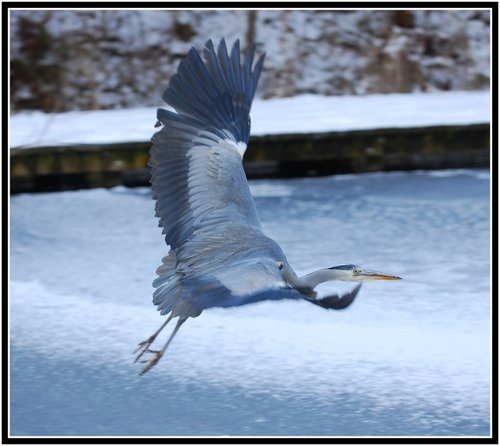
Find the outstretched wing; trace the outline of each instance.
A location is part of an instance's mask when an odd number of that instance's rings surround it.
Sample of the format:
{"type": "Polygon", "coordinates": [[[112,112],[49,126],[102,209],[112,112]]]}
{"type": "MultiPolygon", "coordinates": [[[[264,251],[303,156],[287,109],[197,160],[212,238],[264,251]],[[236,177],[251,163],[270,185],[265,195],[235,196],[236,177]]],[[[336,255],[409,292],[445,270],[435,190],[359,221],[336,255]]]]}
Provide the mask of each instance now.
{"type": "Polygon", "coordinates": [[[159,277],[152,284],[157,288],[152,299],[163,315],[169,312],[180,317],[195,316],[208,306],[227,306],[237,295],[246,300],[256,290],[275,286],[281,279],[274,259],[284,256],[278,246],[262,234],[259,218],[248,185],[242,164],[242,158],[248,142],[250,127],[249,113],[263,63],[263,56],[254,64],[254,47],[247,52],[244,62],[240,62],[240,48],[237,40],[229,54],[223,39],[216,50],[210,39],[206,44],[202,55],[192,48],[180,64],[162,98],[174,111],[158,110],[158,118],[164,128],[154,136],[149,164],[152,168],[152,187],[156,209],[170,252],[157,271],[159,277]],[[227,272],[234,272],[240,283],[234,284],[227,272]]]}
{"type": "MultiPolygon", "coordinates": [[[[213,279],[207,280],[206,284],[203,288],[203,296],[201,299],[206,308],[214,306],[219,307],[224,307],[237,306],[257,302],[263,300],[304,299],[325,309],[341,310],[346,308],[352,304],[358,293],[361,287],[361,283],[356,285],[353,289],[345,294],[340,295],[336,293],[318,298],[307,297],[296,289],[289,286],[282,282],[277,283],[273,286],[267,286],[241,294],[236,294],[218,281],[213,279]]],[[[246,269],[244,275],[248,274],[246,269]]]]}
{"type": "Polygon", "coordinates": [[[159,218],[168,245],[174,250],[191,238],[194,234],[209,235],[222,225],[237,224],[260,229],[260,223],[242,165],[242,158],[249,138],[250,126],[249,112],[262,67],[264,55],[253,65],[254,49],[248,50],[243,65],[240,61],[240,48],[237,40],[229,54],[223,39],[216,51],[211,40],[206,43],[202,58],[193,48],[179,65],[178,70],[171,80],[162,98],[176,111],[158,110],[158,118],[164,128],[154,136],[149,164],[152,168],[152,183],[153,197],[156,201],[156,214],[159,218]]]}
{"type": "Polygon", "coordinates": [[[153,300],[161,314],[172,312],[172,316],[178,316],[182,318],[198,316],[205,308],[238,306],[267,299],[276,300],[289,298],[294,299],[304,297],[300,293],[283,282],[278,266],[271,259],[254,257],[246,260],[221,262],[221,268],[211,268],[205,272],[192,271],[184,275],[178,272],[167,281],[158,280],[153,300]]]}

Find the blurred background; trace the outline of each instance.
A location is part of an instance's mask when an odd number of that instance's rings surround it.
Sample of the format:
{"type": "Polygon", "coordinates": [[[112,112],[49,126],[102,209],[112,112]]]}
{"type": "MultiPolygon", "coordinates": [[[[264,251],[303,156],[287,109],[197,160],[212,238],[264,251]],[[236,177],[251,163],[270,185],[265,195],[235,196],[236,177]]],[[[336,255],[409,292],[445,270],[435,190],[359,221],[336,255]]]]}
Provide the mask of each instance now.
{"type": "Polygon", "coordinates": [[[10,17],[11,45],[11,191],[15,193],[118,185],[139,186],[149,185],[148,154],[157,106],[163,106],[161,97],[179,62],[192,46],[201,50],[208,39],[226,39],[230,47],[239,38],[243,50],[256,44],[258,53],[267,53],[252,112],[252,140],[243,163],[249,178],[283,178],[358,172],[447,168],[488,167],[489,158],[490,10],[343,10],[331,11],[275,10],[207,11],[185,10],[13,10],[10,17]]]}
{"type": "Polygon", "coordinates": [[[262,98],[287,97],[307,93],[326,95],[355,95],[382,93],[489,89],[490,14],[488,10],[455,10],[303,11],[297,10],[185,11],[46,11],[33,11],[12,11],[11,16],[11,102],[13,110],[33,109],[54,112],[73,110],[90,110],[157,105],[168,79],[174,74],[178,62],[192,46],[201,49],[208,38],[234,40],[240,38],[243,48],[256,44],[267,56],[257,95],[262,98]]]}

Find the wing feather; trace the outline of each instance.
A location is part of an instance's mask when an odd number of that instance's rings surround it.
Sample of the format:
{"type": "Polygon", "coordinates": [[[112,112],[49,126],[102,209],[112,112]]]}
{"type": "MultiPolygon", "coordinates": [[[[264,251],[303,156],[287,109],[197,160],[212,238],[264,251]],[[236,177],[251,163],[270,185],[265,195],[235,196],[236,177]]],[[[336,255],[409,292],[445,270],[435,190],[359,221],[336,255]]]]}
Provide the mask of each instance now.
{"type": "Polygon", "coordinates": [[[240,158],[248,140],[249,130],[249,111],[260,72],[254,73],[248,63],[252,63],[254,48],[247,55],[245,68],[241,66],[239,55],[239,43],[234,44],[230,57],[223,39],[216,51],[211,41],[207,41],[202,59],[194,49],[190,50],[185,60],[181,62],[162,98],[176,111],[158,110],[158,119],[165,127],[154,136],[149,164],[152,168],[152,185],[153,197],[156,201],[156,213],[168,244],[174,250],[191,238],[195,232],[213,231],[217,225],[238,223],[261,228],[240,158]],[[252,80],[252,86],[243,81],[245,69],[245,78],[252,80]]]}
{"type": "Polygon", "coordinates": [[[285,284],[282,279],[277,264],[270,260],[253,261],[248,259],[242,262],[232,262],[230,270],[220,270],[209,273],[198,274],[194,271],[189,274],[178,274],[159,286],[154,294],[154,301],[162,315],[172,311],[172,315],[183,318],[199,314],[204,309],[214,307],[228,307],[242,305],[257,302],[263,300],[298,299],[304,297],[301,293],[285,284]]]}
{"type": "Polygon", "coordinates": [[[247,52],[243,67],[241,63],[239,42],[235,43],[230,53],[223,39],[216,50],[211,40],[206,43],[202,57],[193,48],[180,64],[163,96],[164,101],[174,110],[158,110],[158,119],[164,127],[154,136],[149,164],[152,169],[152,189],[156,213],[170,251],[157,271],[158,277],[153,283],[155,290],[153,300],[162,314],[170,313],[184,317],[197,315],[208,306],[218,306],[217,299],[224,305],[234,302],[235,296],[250,296],[258,289],[274,288],[281,279],[273,259],[284,257],[278,246],[262,234],[258,216],[242,165],[242,157],[248,141],[250,126],[249,112],[262,67],[262,56],[252,68],[255,48],[247,52]],[[243,260],[255,262],[255,267],[247,266],[247,274],[240,269],[243,260]],[[236,284],[231,277],[230,271],[237,273],[240,280],[236,284]],[[252,247],[259,236],[262,242],[259,250],[252,247]]]}

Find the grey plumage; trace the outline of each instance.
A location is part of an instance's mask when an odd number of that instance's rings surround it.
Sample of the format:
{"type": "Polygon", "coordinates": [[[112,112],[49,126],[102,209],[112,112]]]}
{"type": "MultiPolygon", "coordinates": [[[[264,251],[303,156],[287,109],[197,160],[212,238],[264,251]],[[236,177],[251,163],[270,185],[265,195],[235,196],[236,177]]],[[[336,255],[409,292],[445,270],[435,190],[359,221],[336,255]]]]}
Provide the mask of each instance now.
{"type": "Polygon", "coordinates": [[[261,71],[264,55],[253,65],[255,48],[248,50],[243,66],[240,62],[239,41],[234,44],[230,57],[223,39],[216,51],[211,40],[207,42],[203,54],[203,60],[193,48],[180,64],[163,97],[175,111],[158,110],[158,118],[164,127],[154,136],[150,160],[153,196],[156,201],[156,212],[171,251],[157,271],[159,277],[152,284],[157,288],[152,299],[162,314],[171,313],[182,318],[197,316],[203,309],[213,306],[231,306],[266,298],[299,297],[298,293],[284,283],[277,264],[286,260],[278,245],[262,233],[259,218],[245,176],[238,147],[247,144],[250,130],[249,112],[261,71]],[[236,293],[230,276],[237,276],[239,284],[246,284],[236,293]]]}
{"type": "MultiPolygon", "coordinates": [[[[157,116],[162,128],[153,138],[149,164],[152,170],[151,182],[156,214],[170,250],[157,271],[153,301],[162,314],[180,318],[175,332],[188,317],[197,317],[205,308],[238,306],[266,299],[303,299],[325,308],[340,309],[350,305],[359,291],[359,285],[344,297],[333,295],[319,300],[314,291],[316,284],[326,280],[350,280],[338,276],[339,270],[321,270],[301,278],[296,275],[279,246],[263,234],[257,211],[243,170],[242,159],[250,133],[250,110],[263,64],[264,54],[254,63],[255,47],[248,50],[241,64],[239,41],[235,42],[230,54],[223,39],[216,48],[209,39],[201,55],[192,48],[178,68],[163,96],[164,101],[175,111],[159,109],[157,116]]],[[[165,323],[153,336],[139,346],[141,351],[137,359],[144,354],[165,323]]],[[[143,372],[149,370],[160,358],[166,347],[148,362],[143,372]]]]}

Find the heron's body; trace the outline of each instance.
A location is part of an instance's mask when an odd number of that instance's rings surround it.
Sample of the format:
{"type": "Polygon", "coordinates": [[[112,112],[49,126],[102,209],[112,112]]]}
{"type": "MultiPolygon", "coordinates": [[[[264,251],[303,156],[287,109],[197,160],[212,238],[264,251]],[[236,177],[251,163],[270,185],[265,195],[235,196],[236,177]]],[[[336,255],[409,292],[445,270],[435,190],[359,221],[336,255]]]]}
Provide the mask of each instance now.
{"type": "Polygon", "coordinates": [[[201,57],[193,48],[180,64],[164,95],[164,99],[175,111],[158,110],[158,119],[163,127],[154,137],[151,151],[152,183],[153,196],[156,201],[156,214],[170,250],[157,271],[158,277],[153,283],[155,289],[153,302],[168,319],[156,333],[140,345],[138,359],[147,351],[154,354],[142,372],[149,370],[160,358],[180,326],[187,318],[199,316],[205,308],[236,306],[268,299],[303,299],[326,308],[341,309],[351,304],[359,291],[360,283],[346,296],[333,295],[318,299],[314,290],[315,285],[328,280],[350,280],[359,282],[373,278],[397,278],[377,273],[364,271],[353,265],[345,265],[321,270],[299,278],[288,263],[283,252],[277,243],[263,234],[258,214],[243,169],[242,160],[248,141],[250,126],[249,112],[263,63],[263,56],[254,64],[254,49],[247,51],[244,63],[240,61],[239,42],[234,45],[229,55],[223,39],[217,50],[209,40],[201,57]],[[153,351],[148,348],[162,328],[174,317],[179,317],[175,330],[161,351],[153,351]]]}

